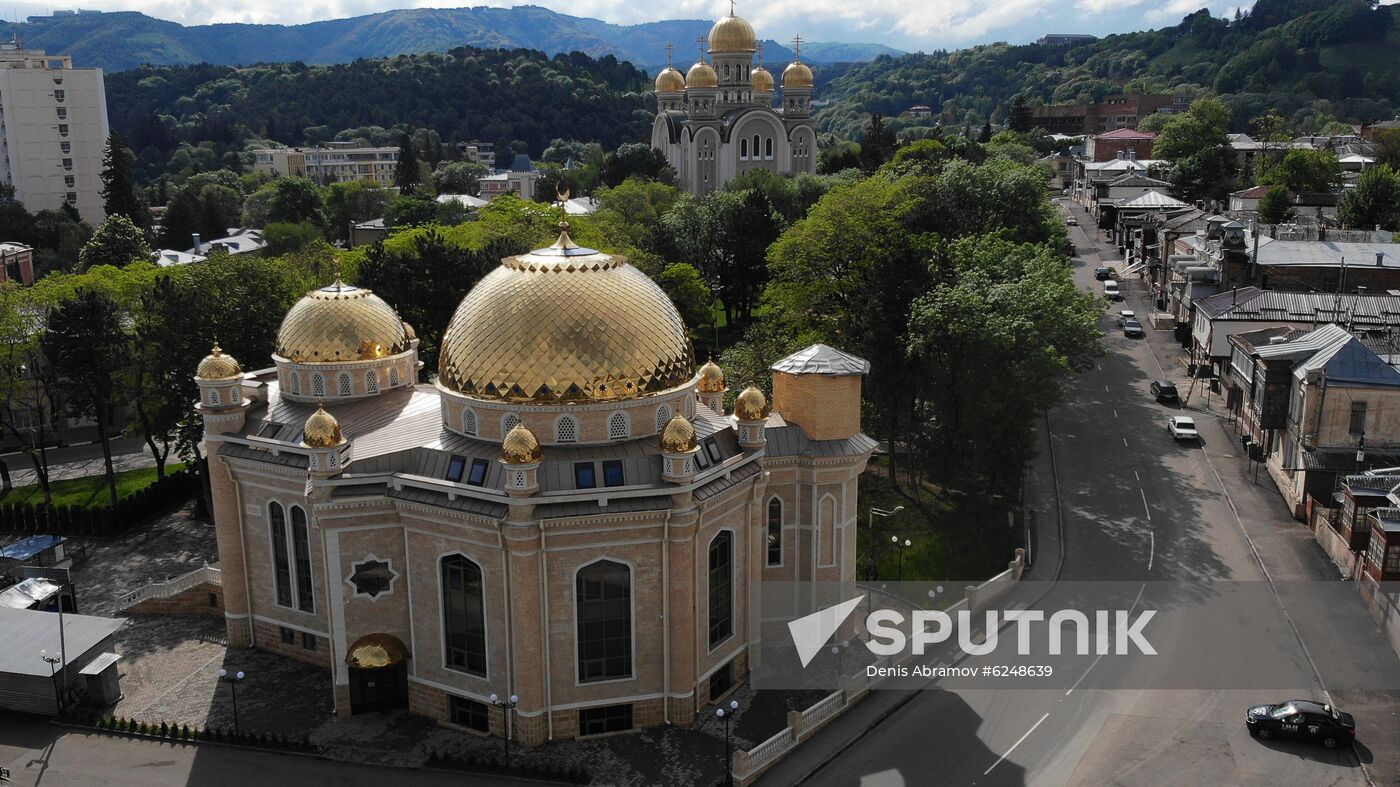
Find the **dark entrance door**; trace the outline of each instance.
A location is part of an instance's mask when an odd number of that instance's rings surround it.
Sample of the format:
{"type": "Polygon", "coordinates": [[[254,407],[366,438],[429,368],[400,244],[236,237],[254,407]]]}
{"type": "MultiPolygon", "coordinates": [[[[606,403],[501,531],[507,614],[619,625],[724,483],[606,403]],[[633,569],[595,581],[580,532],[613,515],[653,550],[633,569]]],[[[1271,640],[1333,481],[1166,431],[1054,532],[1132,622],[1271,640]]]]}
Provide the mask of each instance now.
{"type": "Polygon", "coordinates": [[[404,708],[408,708],[407,663],[401,662],[395,665],[379,668],[349,668],[351,713],[356,714],[404,708]]]}

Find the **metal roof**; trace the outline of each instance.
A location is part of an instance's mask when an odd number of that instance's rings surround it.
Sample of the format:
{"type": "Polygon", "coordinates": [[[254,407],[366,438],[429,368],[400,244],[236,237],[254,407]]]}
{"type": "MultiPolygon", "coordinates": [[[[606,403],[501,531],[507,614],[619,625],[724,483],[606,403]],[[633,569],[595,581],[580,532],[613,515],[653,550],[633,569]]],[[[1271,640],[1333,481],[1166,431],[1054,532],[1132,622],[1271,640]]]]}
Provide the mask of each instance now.
{"type": "Polygon", "coordinates": [[[1135,186],[1166,187],[1170,185],[1167,181],[1152,178],[1138,172],[1135,171],[1124,174],[1106,183],[1110,187],[1131,187],[1135,186]]]}
{"type": "Polygon", "coordinates": [[[0,607],[4,607],[16,609],[28,609],[36,603],[46,600],[59,592],[62,588],[58,584],[42,578],[29,578],[0,592],[0,607]]]}
{"type": "Polygon", "coordinates": [[[0,558],[21,561],[26,561],[66,541],[66,537],[55,535],[34,535],[0,548],[0,558]]]}
{"type": "Polygon", "coordinates": [[[1391,269],[1400,268],[1400,243],[1376,243],[1292,240],[1275,240],[1269,244],[1261,244],[1258,256],[1258,264],[1270,266],[1343,266],[1363,270],[1367,268],[1378,268],[1391,269]]]}
{"type": "Polygon", "coordinates": [[[870,371],[870,363],[866,360],[841,351],[824,344],[814,344],[771,365],[770,370],[793,374],[817,374],[837,376],[844,375],[864,375],[870,371]]]}
{"type": "Polygon", "coordinates": [[[1262,320],[1282,322],[1325,322],[1340,320],[1372,325],[1400,325],[1400,296],[1287,292],[1247,286],[1195,300],[1196,311],[1211,320],[1262,320]]]}
{"type": "Polygon", "coordinates": [[[1348,334],[1346,340],[1329,345],[1295,367],[1294,376],[1300,379],[1310,372],[1320,370],[1325,374],[1328,384],[1348,384],[1375,387],[1400,387],[1400,374],[1361,342],[1348,334]]]}
{"type": "Polygon", "coordinates": [[[1183,207],[1189,207],[1189,204],[1163,193],[1153,191],[1149,191],[1134,199],[1122,205],[1121,208],[1132,209],[1153,209],[1183,207]]]}
{"type": "Polygon", "coordinates": [[[1339,325],[1329,324],[1284,343],[1262,345],[1255,348],[1255,354],[1262,359],[1308,358],[1329,347],[1339,347],[1351,338],[1349,333],[1339,325]]]}
{"type": "MultiPolygon", "coordinates": [[[[0,673],[45,677],[50,676],[50,665],[40,659],[39,653],[42,649],[56,655],[60,652],[59,614],[55,613],[0,607],[0,630],[7,635],[0,639],[0,673]]],[[[88,651],[103,643],[125,624],[125,619],[68,614],[61,615],[63,625],[63,645],[69,663],[79,662],[88,651]]]]}

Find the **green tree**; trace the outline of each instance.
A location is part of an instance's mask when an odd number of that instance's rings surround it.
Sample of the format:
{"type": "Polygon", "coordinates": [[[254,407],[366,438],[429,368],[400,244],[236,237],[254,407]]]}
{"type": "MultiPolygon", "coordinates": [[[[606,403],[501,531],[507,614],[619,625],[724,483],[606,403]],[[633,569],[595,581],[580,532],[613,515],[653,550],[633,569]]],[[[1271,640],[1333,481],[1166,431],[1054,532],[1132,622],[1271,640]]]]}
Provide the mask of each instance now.
{"type": "Polygon", "coordinates": [[[1023,97],[1019,94],[1013,98],[1007,117],[1007,126],[1009,130],[1019,133],[1026,133],[1031,131],[1032,125],[1032,114],[1023,97]]]}
{"type": "Polygon", "coordinates": [[[17,199],[15,187],[8,183],[0,183],[0,227],[4,228],[7,240],[12,240],[34,246],[37,233],[35,216],[29,213],[24,204],[17,199]]]}
{"type": "Polygon", "coordinates": [[[719,191],[697,198],[683,195],[663,219],[663,226],[674,241],[680,258],[689,261],[701,271],[710,287],[721,299],[728,324],[750,321],[767,277],[765,258],[768,247],[782,231],[783,221],[761,190],[747,190],[740,192],[719,191]]]}
{"type": "Polygon", "coordinates": [[[1167,177],[1175,193],[1187,200],[1211,200],[1223,203],[1236,184],[1237,161],[1231,149],[1224,146],[1213,146],[1201,150],[1175,162],[1167,177]]]}
{"type": "Polygon", "coordinates": [[[412,140],[405,134],[400,137],[398,156],[395,171],[395,184],[402,195],[412,195],[418,187],[421,178],[417,156],[412,140]]]}
{"type": "Polygon", "coordinates": [[[264,253],[270,256],[280,256],[298,251],[315,244],[324,242],[321,232],[315,225],[309,222],[271,222],[263,230],[263,238],[266,244],[264,253]]]}
{"type": "Polygon", "coordinates": [[[416,196],[400,196],[393,199],[388,206],[384,216],[386,226],[395,228],[402,227],[417,227],[432,223],[436,218],[438,205],[434,199],[416,196]]]}
{"type": "Polygon", "coordinates": [[[1258,204],[1258,214],[1260,222],[1266,224],[1280,224],[1290,222],[1295,215],[1294,203],[1289,189],[1282,185],[1275,185],[1270,188],[1258,204]]]}
{"type": "Polygon", "coordinates": [[[687,326],[694,330],[712,325],[714,321],[711,306],[713,302],[713,294],[700,273],[695,267],[687,263],[671,263],[656,278],[657,282],[675,304],[687,326]]]}
{"type": "Polygon", "coordinates": [[[344,240],[348,238],[350,225],[356,223],[382,217],[387,209],[390,193],[372,181],[359,180],[329,184],[324,190],[325,213],[327,220],[327,234],[333,240],[344,240]]]}
{"type": "Polygon", "coordinates": [[[632,177],[615,187],[602,189],[596,196],[597,210],[593,217],[593,222],[608,241],[608,245],[615,247],[635,247],[658,255],[666,253],[671,247],[669,237],[662,224],[662,218],[674,205],[681,195],[679,189],[667,184],[639,177],[632,177]]]}
{"type": "Polygon", "coordinates": [[[896,140],[894,131],[888,127],[882,115],[878,113],[871,113],[859,152],[860,168],[867,173],[872,173],[892,157],[896,148],[896,140]]]}
{"type": "Polygon", "coordinates": [[[137,188],[134,171],[134,155],[126,148],[120,135],[114,130],[109,133],[100,177],[103,185],[101,191],[107,216],[121,215],[126,217],[136,226],[142,228],[149,226],[149,214],[137,188]]]}
{"type": "Polygon", "coordinates": [[[627,143],[618,147],[616,151],[605,155],[601,164],[600,181],[605,187],[612,188],[619,185],[630,177],[636,176],[657,181],[674,186],[678,181],[676,173],[667,160],[663,152],[643,143],[627,143]]]}
{"type": "Polygon", "coordinates": [[[1308,149],[1295,149],[1289,151],[1272,170],[1268,171],[1260,182],[1264,185],[1280,185],[1295,193],[1310,192],[1331,192],[1340,188],[1342,176],[1341,168],[1333,152],[1308,149]]]}
{"type": "Polygon", "coordinates": [[[1165,122],[1154,143],[1153,152],[1154,157],[1178,162],[1205,151],[1216,148],[1229,148],[1227,136],[1232,124],[1230,109],[1218,100],[1210,97],[1195,100],[1187,112],[1173,116],[1165,122]]]}
{"type": "Polygon", "coordinates": [[[1378,165],[1387,165],[1400,172],[1400,129],[1394,128],[1375,129],[1373,133],[1374,157],[1378,165]]]}
{"type": "Polygon", "coordinates": [[[1346,227],[1366,229],[1377,227],[1392,231],[1400,230],[1400,173],[1389,166],[1379,166],[1362,174],[1355,188],[1349,190],[1343,195],[1339,208],[1339,218],[1346,227]]]}
{"type": "Polygon", "coordinates": [[[138,228],[124,214],[113,214],[101,225],[79,253],[79,267],[84,270],[97,266],[108,265],[120,268],[139,260],[148,260],[151,253],[143,232],[138,228]]]}
{"type": "Polygon", "coordinates": [[[433,172],[431,177],[433,186],[438,194],[478,195],[480,190],[479,179],[491,173],[485,165],[468,161],[443,162],[433,172]]]}
{"type": "Polygon", "coordinates": [[[989,120],[984,123],[978,136],[978,143],[985,144],[991,141],[993,134],[992,126],[989,120]]]}
{"type": "Polygon", "coordinates": [[[265,217],[266,223],[299,223],[308,222],[318,227],[324,226],[325,221],[323,200],[319,190],[311,180],[298,177],[284,177],[271,182],[265,217]]]}

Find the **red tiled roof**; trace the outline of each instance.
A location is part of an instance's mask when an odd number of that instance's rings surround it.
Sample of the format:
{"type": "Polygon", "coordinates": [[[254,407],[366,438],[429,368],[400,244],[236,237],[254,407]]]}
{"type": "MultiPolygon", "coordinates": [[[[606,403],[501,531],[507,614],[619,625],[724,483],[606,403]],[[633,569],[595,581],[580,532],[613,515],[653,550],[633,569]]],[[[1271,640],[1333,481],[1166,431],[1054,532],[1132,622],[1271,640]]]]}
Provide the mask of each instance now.
{"type": "Polygon", "coordinates": [[[1262,199],[1270,190],[1269,186],[1260,185],[1232,193],[1231,196],[1243,199],[1262,199]]]}
{"type": "Polygon", "coordinates": [[[1131,129],[1123,128],[1097,135],[1096,139],[1155,139],[1156,134],[1149,132],[1143,132],[1131,129]]]}

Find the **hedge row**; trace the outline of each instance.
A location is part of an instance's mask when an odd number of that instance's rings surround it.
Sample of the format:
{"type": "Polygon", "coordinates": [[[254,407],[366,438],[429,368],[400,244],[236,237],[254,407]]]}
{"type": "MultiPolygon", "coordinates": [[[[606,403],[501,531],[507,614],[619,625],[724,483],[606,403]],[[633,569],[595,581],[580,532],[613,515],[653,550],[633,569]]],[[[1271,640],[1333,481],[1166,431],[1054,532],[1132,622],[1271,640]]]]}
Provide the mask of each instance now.
{"type": "Polygon", "coordinates": [[[516,763],[506,766],[499,757],[488,755],[466,755],[454,754],[439,750],[430,754],[427,764],[431,767],[459,770],[478,773],[496,773],[532,779],[579,784],[586,784],[592,779],[587,770],[582,768],[569,768],[544,765],[529,765],[516,763]]]}
{"type": "Polygon", "coordinates": [[[120,717],[105,716],[96,720],[93,726],[100,730],[180,741],[211,741],[231,743],[275,749],[299,751],[308,751],[314,749],[307,736],[296,737],[267,733],[235,732],[225,728],[214,727],[201,729],[197,727],[191,728],[187,725],[172,725],[165,722],[158,724],[120,717]]]}
{"type": "Polygon", "coordinates": [[[167,512],[186,502],[199,492],[200,480],[194,471],[187,468],[171,474],[120,500],[115,507],[103,506],[87,507],[0,503],[0,530],[15,533],[51,534],[73,536],[105,536],[120,533],[130,526],[167,512]]]}

